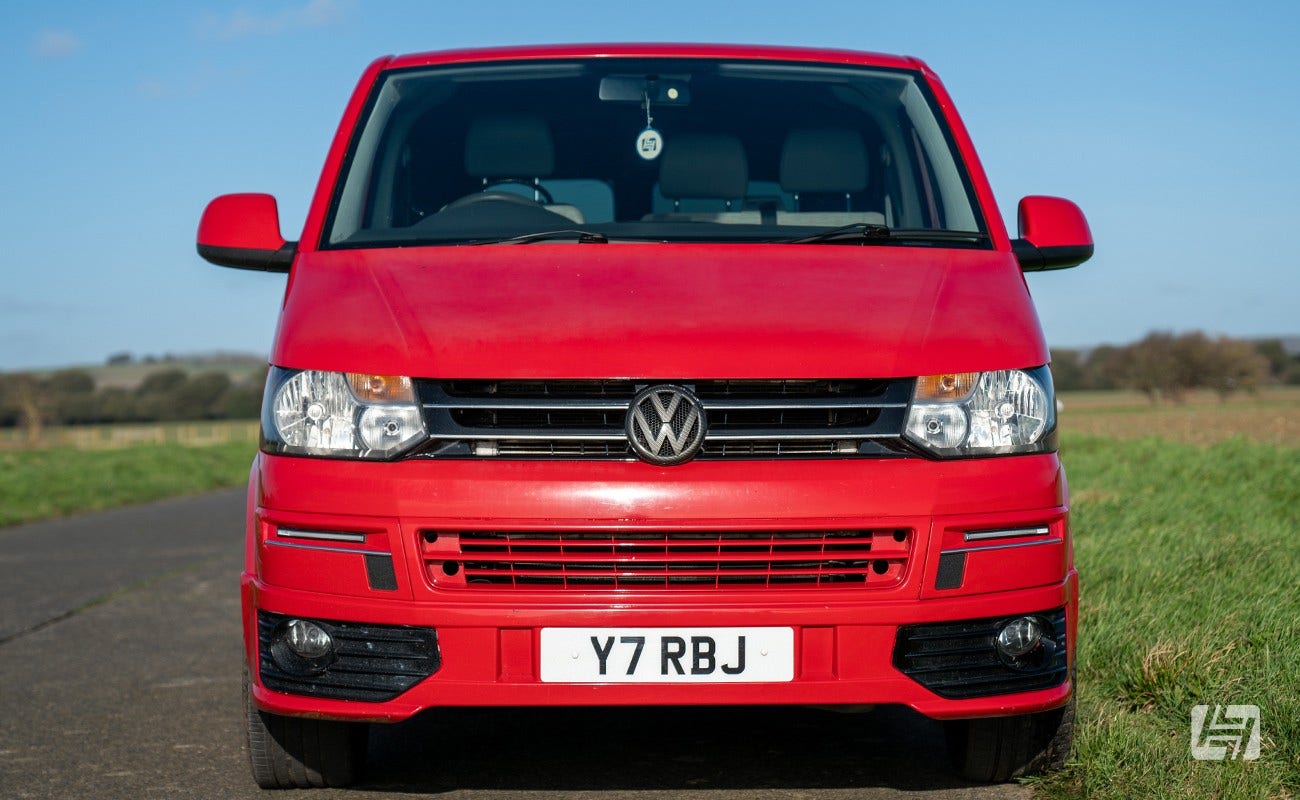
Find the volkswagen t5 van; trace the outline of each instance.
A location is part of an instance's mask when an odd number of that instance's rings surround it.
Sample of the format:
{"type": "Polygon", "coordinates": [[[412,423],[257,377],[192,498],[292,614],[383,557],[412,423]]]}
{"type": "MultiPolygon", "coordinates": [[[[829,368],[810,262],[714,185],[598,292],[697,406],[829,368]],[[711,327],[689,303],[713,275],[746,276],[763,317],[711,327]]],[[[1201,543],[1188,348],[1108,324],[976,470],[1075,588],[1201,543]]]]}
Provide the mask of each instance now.
{"type": "Polygon", "coordinates": [[[939,78],[917,59],[855,52],[709,45],[587,45],[445,52],[382,58],[367,68],[345,109],[299,238],[285,241],[271,196],[223,195],[207,206],[198,231],[199,254],[218,265],[289,273],[262,409],[261,446],[250,475],[242,592],[249,742],[253,775],[263,788],[344,785],[363,767],[367,727],[446,707],[737,704],[902,705],[945,722],[957,771],[992,782],[1059,766],[1070,750],[1078,596],[1048,354],[1023,273],[1076,266],[1093,253],[1088,225],[1073,203],[1044,195],[1021,200],[1016,237],[1007,232],[969,136],[939,78]]]}

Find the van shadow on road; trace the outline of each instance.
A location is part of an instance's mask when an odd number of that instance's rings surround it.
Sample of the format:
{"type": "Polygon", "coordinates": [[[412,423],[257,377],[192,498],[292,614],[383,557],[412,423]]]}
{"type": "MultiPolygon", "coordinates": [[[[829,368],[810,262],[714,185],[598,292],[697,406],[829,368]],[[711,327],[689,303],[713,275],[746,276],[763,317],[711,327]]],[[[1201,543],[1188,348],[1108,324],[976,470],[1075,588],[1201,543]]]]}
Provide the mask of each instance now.
{"type": "Polygon", "coordinates": [[[803,790],[882,788],[923,791],[982,788],[957,779],[950,773],[940,725],[905,709],[883,708],[867,714],[843,714],[804,708],[707,708],[478,709],[434,711],[397,726],[374,726],[370,737],[370,772],[357,788],[393,792],[596,792],[603,796],[668,790],[721,791],[753,796],[756,790],[776,790],[773,796],[803,796],[803,790]]]}

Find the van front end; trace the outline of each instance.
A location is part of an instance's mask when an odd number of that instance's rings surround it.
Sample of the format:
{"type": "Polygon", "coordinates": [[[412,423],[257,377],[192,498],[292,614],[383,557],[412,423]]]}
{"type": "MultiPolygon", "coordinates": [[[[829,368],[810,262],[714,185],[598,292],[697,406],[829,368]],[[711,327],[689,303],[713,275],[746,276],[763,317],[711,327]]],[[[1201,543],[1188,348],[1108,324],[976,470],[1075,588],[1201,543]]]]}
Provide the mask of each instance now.
{"type": "Polygon", "coordinates": [[[902,705],[943,722],[958,773],[994,782],[1062,766],[1072,738],[1078,598],[1048,350],[1023,273],[1076,266],[1093,252],[1086,220],[1069,200],[1031,195],[1019,205],[1020,238],[1010,238],[966,130],[935,73],[913,58],[841,51],[740,46],[634,44],[509,48],[379,58],[363,75],[346,108],[298,241],[283,240],[273,197],[229,194],[210,203],[198,228],[198,252],[218,265],[289,273],[262,406],[260,451],[251,471],[242,595],[249,753],[254,779],[265,789],[345,785],[365,766],[366,727],[453,706],[902,705]]]}

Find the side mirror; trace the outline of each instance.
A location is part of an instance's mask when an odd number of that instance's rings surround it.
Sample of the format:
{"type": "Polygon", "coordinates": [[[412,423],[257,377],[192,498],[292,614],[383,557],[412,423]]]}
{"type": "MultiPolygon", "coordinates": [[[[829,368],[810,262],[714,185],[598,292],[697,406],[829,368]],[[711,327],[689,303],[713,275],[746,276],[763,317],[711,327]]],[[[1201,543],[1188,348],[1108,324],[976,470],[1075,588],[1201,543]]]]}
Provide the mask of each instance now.
{"type": "Polygon", "coordinates": [[[202,215],[197,234],[197,249],[200,256],[213,264],[235,268],[276,272],[288,272],[296,252],[296,242],[286,242],[280,233],[276,199],[269,194],[231,194],[217,197],[208,204],[202,215]]]}
{"type": "Polygon", "coordinates": [[[1022,271],[1039,271],[1061,269],[1077,266],[1090,258],[1094,251],[1092,236],[1083,212],[1071,201],[1061,198],[1046,196],[1027,196],[1020,201],[1018,209],[1019,238],[1012,241],[1013,250],[1019,261],[1022,271]]]}

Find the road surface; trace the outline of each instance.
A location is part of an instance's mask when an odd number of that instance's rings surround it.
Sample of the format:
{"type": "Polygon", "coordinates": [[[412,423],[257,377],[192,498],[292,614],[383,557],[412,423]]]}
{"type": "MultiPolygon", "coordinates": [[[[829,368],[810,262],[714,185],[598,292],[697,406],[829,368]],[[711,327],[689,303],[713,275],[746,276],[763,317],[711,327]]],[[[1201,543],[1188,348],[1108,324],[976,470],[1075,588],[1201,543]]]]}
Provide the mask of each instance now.
{"type": "Polygon", "coordinates": [[[1026,787],[969,785],[949,775],[940,726],[902,709],[881,709],[866,715],[799,709],[694,708],[686,709],[462,710],[431,713],[401,725],[377,727],[371,734],[368,777],[354,789],[265,794],[249,778],[243,741],[238,583],[241,560],[243,491],[235,490],[0,530],[0,796],[8,798],[365,798],[369,800],[427,794],[455,800],[514,798],[868,798],[1026,798],[1026,787]]]}

